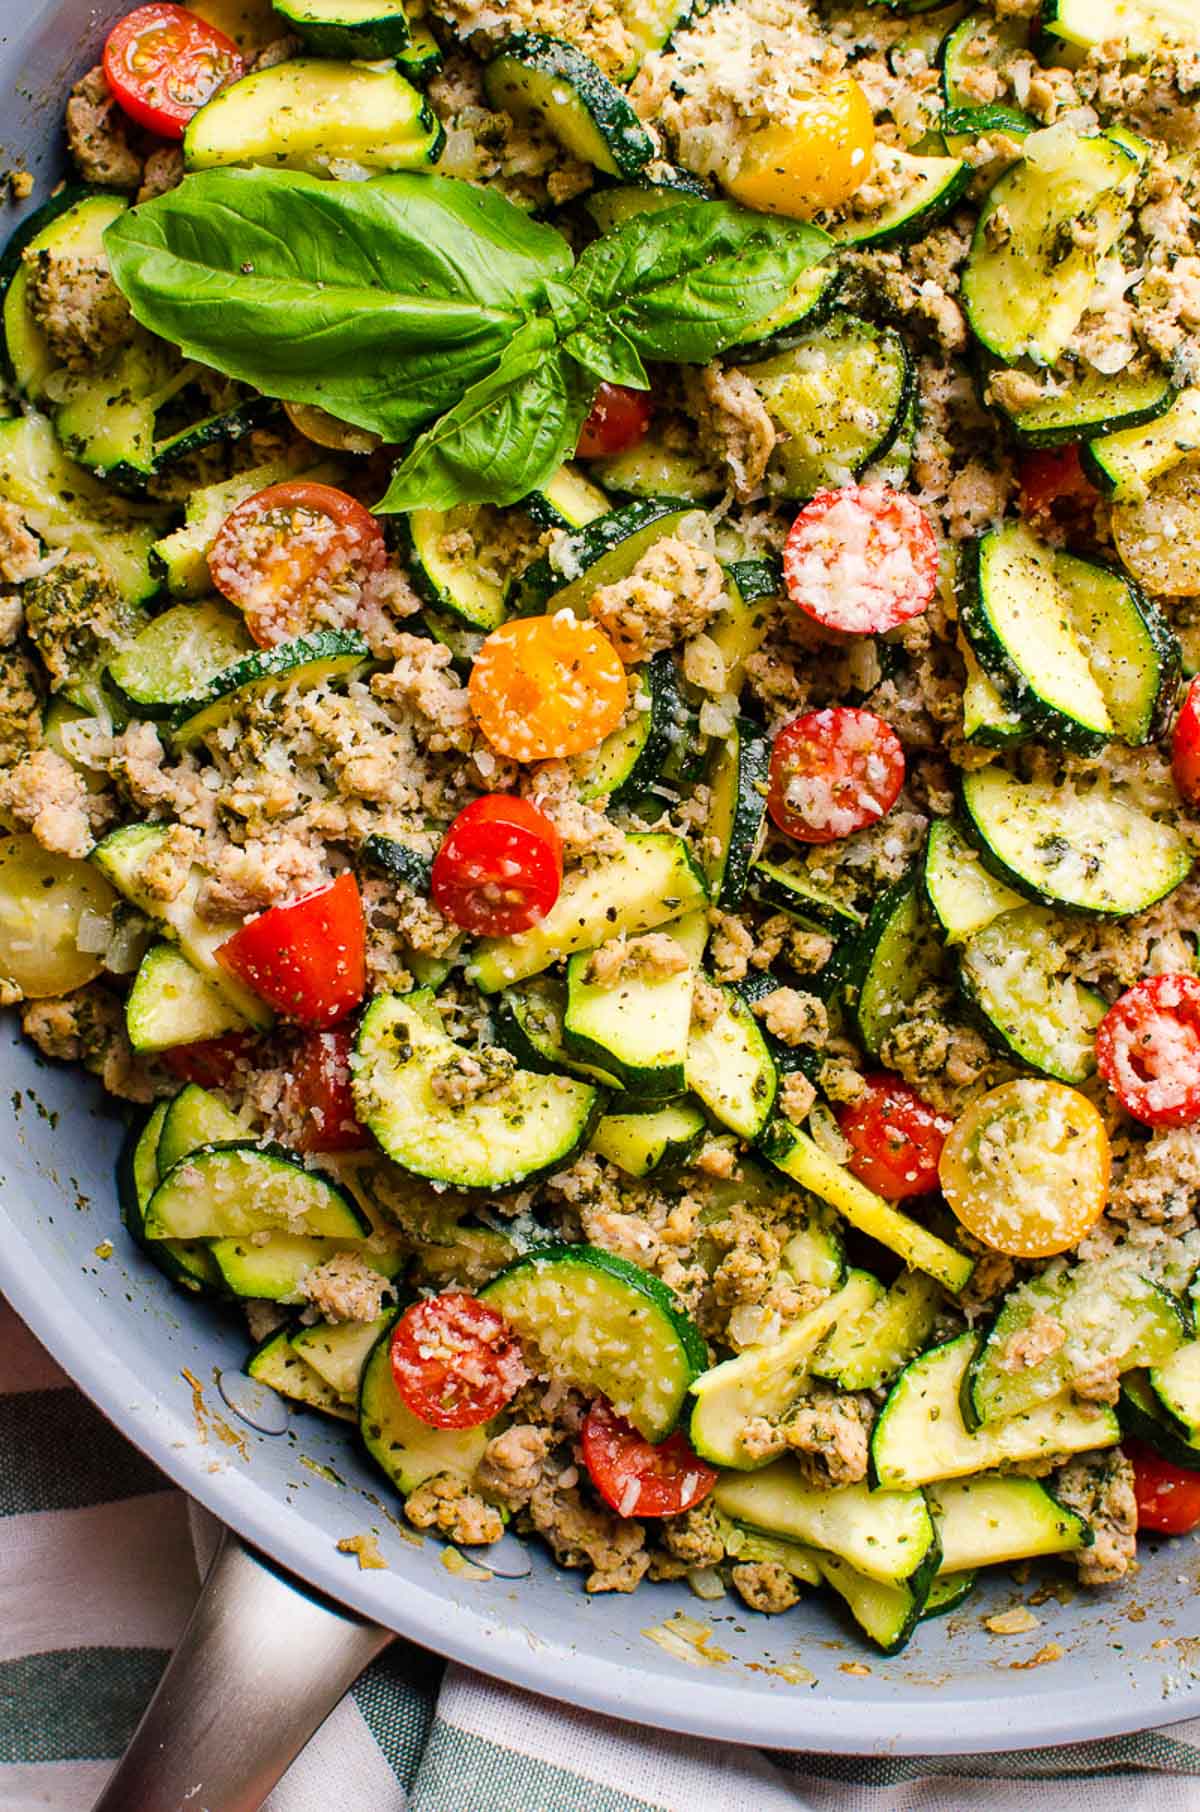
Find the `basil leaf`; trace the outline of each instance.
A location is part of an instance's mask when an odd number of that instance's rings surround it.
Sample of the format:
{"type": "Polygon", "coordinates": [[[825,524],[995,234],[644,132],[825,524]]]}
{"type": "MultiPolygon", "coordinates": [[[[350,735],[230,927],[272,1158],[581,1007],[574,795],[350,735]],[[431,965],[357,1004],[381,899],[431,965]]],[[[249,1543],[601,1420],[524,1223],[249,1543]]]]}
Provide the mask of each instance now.
{"type": "Polygon", "coordinates": [[[835,249],[829,235],[806,223],[750,212],[731,203],[698,201],[635,217],[588,247],[578,261],[573,283],[583,296],[625,332],[645,358],[702,364],[746,337],[746,331],[785,301],[800,275],[835,249]]]}
{"type": "Polygon", "coordinates": [[[564,342],[564,349],[593,376],[608,382],[645,390],[650,388],[650,382],[636,348],[625,333],[610,320],[600,331],[590,328],[582,328],[569,335],[564,342]]]}
{"type": "Polygon", "coordinates": [[[555,342],[554,327],[546,320],[534,320],[518,332],[494,371],[468,391],[456,406],[424,433],[395,470],[387,494],[374,506],[376,513],[393,513],[423,507],[446,509],[463,502],[515,503],[545,483],[575,447],[595,386],[555,342]]]}
{"type": "Polygon", "coordinates": [[[332,182],[285,170],[217,169],[190,175],[174,190],[121,215],[104,239],[113,273],[138,320],[194,357],[273,396],[318,404],[340,418],[394,440],[404,440],[492,369],[514,333],[542,300],[545,281],[570,273],[572,257],[563,239],[493,192],[435,175],[402,173],[359,182],[332,182]]]}

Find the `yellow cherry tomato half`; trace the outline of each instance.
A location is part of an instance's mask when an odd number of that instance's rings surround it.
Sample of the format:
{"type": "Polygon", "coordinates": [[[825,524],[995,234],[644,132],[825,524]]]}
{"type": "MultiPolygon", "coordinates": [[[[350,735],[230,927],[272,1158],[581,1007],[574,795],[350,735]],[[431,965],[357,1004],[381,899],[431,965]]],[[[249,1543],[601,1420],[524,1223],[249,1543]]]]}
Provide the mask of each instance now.
{"type": "Polygon", "coordinates": [[[837,77],[800,98],[795,120],[768,124],[749,139],[737,172],[725,180],[725,187],[734,199],[753,209],[806,219],[822,210],[840,206],[851,198],[871,173],[875,135],[872,108],[861,86],[849,75],[837,77]]]}
{"type": "Polygon", "coordinates": [[[939,1169],[941,1188],[961,1225],[993,1249],[1017,1258],[1046,1258],[1074,1246],[1101,1215],[1106,1201],[1110,1168],[1109,1143],[1099,1111],[1087,1097],[1065,1084],[1049,1080],[1023,1079],[1001,1085],[974,1101],[955,1124],[943,1148],[939,1169]]]}

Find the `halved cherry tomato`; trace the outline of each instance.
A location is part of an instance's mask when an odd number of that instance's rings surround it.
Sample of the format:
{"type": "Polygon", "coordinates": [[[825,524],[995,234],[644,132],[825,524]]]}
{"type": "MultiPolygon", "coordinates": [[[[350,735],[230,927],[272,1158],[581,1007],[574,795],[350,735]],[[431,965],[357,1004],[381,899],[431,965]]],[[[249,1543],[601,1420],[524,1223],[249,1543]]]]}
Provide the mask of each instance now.
{"type": "Polygon", "coordinates": [[[329,1028],[359,1004],[365,991],[365,922],[359,889],[353,875],[345,873],[328,885],[288,905],[271,908],[250,921],[217,948],[217,957],[227,968],[280,1014],[304,1026],[329,1028]]]}
{"type": "Polygon", "coordinates": [[[1096,1034],[1097,1068],[1131,1116],[1151,1126],[1184,1126],[1200,1120],[1200,978],[1186,974],[1162,974],[1143,978],[1122,995],[1101,1021],[1096,1034]]]}
{"type": "Polygon", "coordinates": [[[1079,447],[1073,444],[1041,449],[1026,454],[1018,466],[1019,510],[1036,530],[1058,527],[1069,532],[1086,533],[1091,530],[1098,493],[1083,471],[1079,447]]]}
{"type": "Polygon", "coordinates": [[[628,687],[625,669],[612,643],[599,628],[564,611],[551,616],[512,619],[491,632],[478,651],[469,679],[470,703],[484,735],[498,752],[516,761],[535,761],[582,753],[597,747],[620,721],[627,703],[628,687]]]}
{"type": "Polygon", "coordinates": [[[685,1433],[678,1431],[657,1446],[645,1440],[631,1424],[617,1416],[605,1399],[594,1401],[582,1426],[581,1447],[590,1478],[602,1499],[621,1517],[677,1515],[692,1508],[710,1494],[719,1474],[696,1455],[685,1433]]]}
{"type": "Polygon", "coordinates": [[[290,1055],[289,1104],[302,1123],[302,1129],[295,1143],[301,1153],[331,1153],[364,1149],[370,1141],[356,1117],[350,1085],[351,1037],[343,1029],[308,1033],[297,1042],[290,1055]]]}
{"type": "Polygon", "coordinates": [[[853,707],[834,707],[803,715],[784,725],[776,737],[771,753],[767,809],[778,828],[802,843],[823,844],[842,839],[887,815],[905,783],[905,761],[899,738],[887,722],[871,712],[853,707]]]}
{"type": "Polygon", "coordinates": [[[476,799],[456,815],[433,861],[431,887],[433,898],[440,911],[465,930],[485,936],[508,936],[527,929],[544,917],[556,901],[561,887],[563,867],[561,838],[552,822],[525,799],[496,793],[476,799]]]}
{"type": "Polygon", "coordinates": [[[954,1122],[937,1112],[906,1082],[892,1074],[881,1073],[864,1077],[866,1091],[860,1100],[843,1106],[837,1114],[838,1127],[852,1149],[847,1168],[865,1184],[890,1201],[930,1193],[939,1187],[938,1167],[944,1142],[954,1122]]]}
{"type": "Polygon", "coordinates": [[[1200,1525],[1200,1473],[1169,1462],[1142,1443],[1127,1439],[1122,1445],[1133,1465],[1139,1530],[1170,1535],[1185,1534],[1200,1525]]]}
{"type": "Polygon", "coordinates": [[[582,427],[576,449],[577,456],[584,458],[600,457],[624,451],[639,443],[648,431],[653,414],[653,403],[649,393],[601,381],[589,414],[582,427]]]}
{"type": "Polygon", "coordinates": [[[1171,758],[1173,779],[1181,797],[1191,806],[1200,808],[1200,679],[1193,678],[1188,687],[1173,733],[1171,758]]]}
{"type": "Polygon", "coordinates": [[[791,98],[789,121],[773,121],[757,131],[745,143],[737,172],[723,179],[726,190],[746,207],[808,220],[820,210],[841,206],[853,196],[871,174],[875,139],[874,113],[866,92],[854,78],[844,73],[791,98]]]}
{"type": "Polygon", "coordinates": [[[223,86],[243,75],[244,63],[236,45],[223,33],[183,6],[156,0],[129,13],[110,32],[103,51],[104,77],[123,111],[133,120],[164,137],[180,139],[193,116],[223,86]]]}
{"type": "Polygon", "coordinates": [[[264,488],[239,504],[220,526],[207,559],[213,584],[244,613],[249,630],[260,646],[270,646],[309,631],[322,620],[335,623],[356,608],[363,582],[386,564],[386,549],[381,527],[369,511],[345,493],[325,484],[296,480],[264,488]]]}
{"type": "Polygon", "coordinates": [[[391,1365],[396,1388],[412,1413],[432,1428],[473,1428],[486,1422],[504,1408],[528,1377],[518,1338],[503,1316],[489,1305],[465,1292],[452,1291],[414,1303],[397,1322],[391,1340],[391,1365]]]}
{"type": "Polygon", "coordinates": [[[238,1068],[250,1059],[257,1042],[252,1034],[235,1032],[215,1038],[169,1048],[161,1052],[161,1061],[168,1070],[181,1081],[195,1083],[206,1088],[223,1087],[232,1080],[238,1068]]]}
{"type": "Polygon", "coordinates": [[[849,485],[819,493],[797,513],[783,551],[783,574],[788,595],[797,608],[827,629],[850,634],[880,634],[924,613],[936,590],[939,558],[936,535],[928,516],[914,499],[887,486],[867,487],[849,485]]]}

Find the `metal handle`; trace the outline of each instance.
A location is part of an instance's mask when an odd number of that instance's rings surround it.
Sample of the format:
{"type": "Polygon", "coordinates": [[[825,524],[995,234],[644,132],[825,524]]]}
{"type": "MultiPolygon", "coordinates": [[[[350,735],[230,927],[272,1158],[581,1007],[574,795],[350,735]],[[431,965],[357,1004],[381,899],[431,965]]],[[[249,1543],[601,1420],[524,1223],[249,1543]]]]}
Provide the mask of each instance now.
{"type": "Polygon", "coordinates": [[[93,1812],[257,1812],[277,1781],[369,1662],[394,1639],[392,1632],[368,1623],[299,1587],[226,1532],[185,1632],[120,1764],[93,1812]]]}

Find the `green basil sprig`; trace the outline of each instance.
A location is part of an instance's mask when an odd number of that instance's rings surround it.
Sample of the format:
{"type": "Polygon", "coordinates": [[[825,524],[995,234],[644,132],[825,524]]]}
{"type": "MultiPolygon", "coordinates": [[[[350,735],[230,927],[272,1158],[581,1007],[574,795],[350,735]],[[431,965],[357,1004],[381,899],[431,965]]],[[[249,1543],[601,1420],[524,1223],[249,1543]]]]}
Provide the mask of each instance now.
{"type": "Polygon", "coordinates": [[[807,224],[747,212],[729,203],[689,201],[629,221],[587,248],[576,264],[563,238],[493,192],[435,175],[400,173],[362,182],[331,182],[293,172],[256,168],[208,170],[119,217],[104,235],[113,274],[139,322],[197,359],[272,396],[319,405],[346,421],[408,447],[379,511],[470,502],[514,503],[545,482],[572,450],[599,379],[648,387],[643,360],[704,363],[735,343],[787,297],[802,273],[833,250],[829,237],[807,224]]]}

